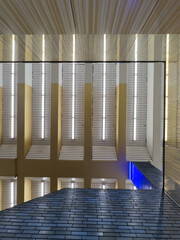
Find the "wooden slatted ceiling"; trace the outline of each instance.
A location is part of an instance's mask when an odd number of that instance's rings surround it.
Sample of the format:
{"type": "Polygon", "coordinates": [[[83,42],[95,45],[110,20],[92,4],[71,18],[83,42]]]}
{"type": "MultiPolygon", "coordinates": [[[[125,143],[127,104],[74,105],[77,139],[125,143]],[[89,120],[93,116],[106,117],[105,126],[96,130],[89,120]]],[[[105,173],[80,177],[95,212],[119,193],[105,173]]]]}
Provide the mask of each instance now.
{"type": "Polygon", "coordinates": [[[98,0],[21,0],[0,0],[0,33],[7,34],[11,33],[20,34],[68,34],[72,33],[85,34],[116,34],[123,33],[127,34],[134,33],[180,33],[180,13],[180,0],[98,0]]]}

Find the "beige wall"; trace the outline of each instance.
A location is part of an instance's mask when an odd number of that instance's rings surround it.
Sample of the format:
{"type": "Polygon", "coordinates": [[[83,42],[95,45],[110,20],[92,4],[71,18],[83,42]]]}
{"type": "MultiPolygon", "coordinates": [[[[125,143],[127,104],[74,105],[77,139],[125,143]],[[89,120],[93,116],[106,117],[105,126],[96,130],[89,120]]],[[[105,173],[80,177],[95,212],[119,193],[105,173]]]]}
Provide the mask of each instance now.
{"type": "Polygon", "coordinates": [[[32,142],[32,87],[26,84],[25,85],[25,89],[24,106],[24,155],[26,156],[31,146],[32,142]]]}
{"type": "Polygon", "coordinates": [[[31,180],[26,177],[25,176],[24,183],[24,202],[31,200],[31,180]]]}
{"type": "Polygon", "coordinates": [[[62,87],[57,83],[52,83],[51,86],[51,159],[57,160],[60,152],[62,142],[61,139],[61,119],[62,101],[61,97],[62,93],[62,87]]]}
{"type": "Polygon", "coordinates": [[[2,143],[2,92],[3,90],[1,86],[0,89],[0,147],[2,143]]]}

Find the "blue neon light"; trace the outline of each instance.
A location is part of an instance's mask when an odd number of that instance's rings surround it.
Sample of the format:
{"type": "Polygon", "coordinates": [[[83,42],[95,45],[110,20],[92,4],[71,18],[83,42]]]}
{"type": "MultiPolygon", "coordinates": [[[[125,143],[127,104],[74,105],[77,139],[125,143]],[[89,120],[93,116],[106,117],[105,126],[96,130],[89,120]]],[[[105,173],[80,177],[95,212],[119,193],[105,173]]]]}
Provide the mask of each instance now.
{"type": "Polygon", "coordinates": [[[149,181],[139,170],[132,162],[129,162],[129,179],[133,182],[137,189],[152,189],[153,187],[153,186],[149,181]]]}

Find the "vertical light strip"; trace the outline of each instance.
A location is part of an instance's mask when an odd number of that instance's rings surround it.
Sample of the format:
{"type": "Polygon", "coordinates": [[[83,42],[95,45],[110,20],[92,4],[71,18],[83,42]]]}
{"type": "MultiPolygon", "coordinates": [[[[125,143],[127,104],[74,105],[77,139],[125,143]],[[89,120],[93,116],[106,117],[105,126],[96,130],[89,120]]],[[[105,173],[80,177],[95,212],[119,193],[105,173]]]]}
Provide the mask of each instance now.
{"type": "MultiPolygon", "coordinates": [[[[137,133],[136,135],[137,121],[137,62],[135,62],[135,68],[134,83],[134,125],[133,140],[136,141],[136,137],[137,133]]],[[[137,61],[137,57],[138,45],[138,37],[136,33],[135,40],[135,51],[134,53],[135,57],[135,61],[137,61]]]]}
{"type": "Polygon", "coordinates": [[[74,189],[75,187],[75,182],[71,182],[71,188],[74,189]]]}
{"type": "Polygon", "coordinates": [[[14,205],[14,181],[11,181],[11,207],[15,206],[14,205]]]}
{"type": "Polygon", "coordinates": [[[103,189],[106,189],[106,185],[104,183],[102,186],[103,189]]]}
{"type": "MultiPolygon", "coordinates": [[[[11,139],[15,138],[14,137],[14,123],[15,119],[14,110],[14,100],[15,96],[14,92],[15,93],[14,89],[15,81],[15,64],[13,63],[12,62],[11,78],[11,139]]],[[[12,35],[12,60],[14,63],[15,59],[15,37],[16,36],[12,35]]]]}
{"type": "Polygon", "coordinates": [[[43,179],[41,182],[41,197],[44,196],[45,192],[45,183],[43,179]]]}
{"type": "Polygon", "coordinates": [[[104,57],[103,72],[103,134],[102,138],[104,141],[106,137],[105,134],[106,120],[105,122],[106,118],[106,111],[105,113],[106,107],[106,62],[105,64],[106,58],[106,34],[104,34],[104,57]]]}
{"type": "Polygon", "coordinates": [[[165,141],[167,141],[168,137],[167,138],[168,133],[167,135],[168,127],[168,90],[169,74],[169,34],[167,34],[166,39],[166,86],[165,101],[165,141]]]}
{"type": "MultiPolygon", "coordinates": [[[[44,107],[45,103],[45,63],[42,63],[42,94],[41,96],[42,100],[41,98],[42,102],[41,115],[41,137],[43,140],[45,136],[44,131],[44,127],[45,123],[44,125],[45,119],[45,111],[44,107]]],[[[45,37],[46,36],[42,35],[42,61],[45,61],[45,37]]]]}
{"type": "Polygon", "coordinates": [[[74,64],[75,58],[75,34],[73,34],[73,58],[72,73],[72,139],[75,139],[74,127],[75,125],[75,62],[74,64]]]}

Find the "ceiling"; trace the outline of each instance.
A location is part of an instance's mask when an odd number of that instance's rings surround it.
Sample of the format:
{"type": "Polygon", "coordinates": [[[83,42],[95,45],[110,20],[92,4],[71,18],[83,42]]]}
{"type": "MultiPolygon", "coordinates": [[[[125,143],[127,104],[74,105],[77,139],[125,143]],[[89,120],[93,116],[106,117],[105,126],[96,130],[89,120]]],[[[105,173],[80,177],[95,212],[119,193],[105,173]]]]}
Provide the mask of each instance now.
{"type": "Polygon", "coordinates": [[[0,0],[0,34],[70,34],[74,33],[79,34],[137,34],[135,33],[149,34],[180,33],[180,0],[0,0]]]}

